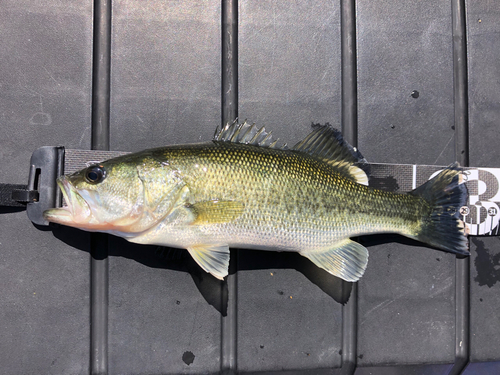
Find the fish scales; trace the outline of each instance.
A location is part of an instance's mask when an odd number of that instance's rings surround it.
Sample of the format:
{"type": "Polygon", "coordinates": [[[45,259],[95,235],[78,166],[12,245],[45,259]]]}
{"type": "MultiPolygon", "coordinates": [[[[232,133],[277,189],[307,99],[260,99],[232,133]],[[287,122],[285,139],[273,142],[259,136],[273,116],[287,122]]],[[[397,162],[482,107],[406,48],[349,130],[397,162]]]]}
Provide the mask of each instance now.
{"type": "Polygon", "coordinates": [[[194,201],[225,200],[245,202],[245,209],[242,215],[232,222],[219,224],[201,229],[206,238],[193,239],[204,242],[219,241],[226,242],[231,246],[258,246],[263,249],[285,247],[298,250],[305,247],[322,248],[342,238],[381,231],[398,232],[412,224],[416,225],[420,215],[419,198],[400,194],[394,194],[374,189],[355,183],[340,175],[330,166],[306,154],[245,145],[220,142],[193,146],[181,149],[176,148],[160,150],[152,157],[166,161],[180,172],[190,188],[194,201]],[[264,237],[270,243],[263,242],[264,237]]]}
{"type": "Polygon", "coordinates": [[[374,189],[368,186],[368,178],[363,169],[365,162],[360,153],[345,142],[339,132],[328,126],[317,127],[310,135],[291,149],[277,148],[263,128],[259,130],[248,124],[233,123],[218,131],[211,143],[170,146],[122,156],[63,177],[59,181],[67,207],[46,211],[45,215],[48,220],[93,231],[102,231],[121,236],[132,242],[186,248],[204,270],[219,278],[226,276],[229,262],[229,247],[298,252],[329,272],[348,281],[357,281],[365,271],[369,251],[350,237],[376,233],[398,233],[453,253],[468,254],[464,227],[457,215],[466,198],[466,189],[460,182],[460,169],[454,164],[433,179],[408,194],[400,194],[374,189]]]}

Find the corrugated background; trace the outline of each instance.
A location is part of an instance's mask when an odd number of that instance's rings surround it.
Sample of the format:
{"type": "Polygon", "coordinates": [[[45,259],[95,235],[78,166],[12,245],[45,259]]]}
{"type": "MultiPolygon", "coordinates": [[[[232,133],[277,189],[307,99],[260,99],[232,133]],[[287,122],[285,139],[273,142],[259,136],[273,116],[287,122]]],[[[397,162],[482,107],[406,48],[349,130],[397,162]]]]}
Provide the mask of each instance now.
{"type": "MultiPolygon", "coordinates": [[[[216,373],[228,366],[239,372],[291,371],[334,372],[342,366],[342,284],[294,255],[241,251],[234,263],[238,271],[230,276],[230,300],[225,299],[229,287],[204,275],[188,257],[177,253],[160,256],[157,248],[132,245],[121,239],[109,238],[108,370],[110,374],[216,373]],[[226,308],[237,327],[232,336],[224,327],[226,308]]],[[[170,144],[209,140],[221,119],[221,79],[225,72],[221,58],[223,1],[147,1],[117,0],[112,3],[111,33],[110,148],[131,151],[170,144]]],[[[370,162],[448,164],[458,158],[455,151],[456,117],[452,16],[455,2],[441,1],[358,0],[355,5],[358,146],[370,162]]],[[[93,2],[50,0],[42,2],[3,0],[0,15],[0,182],[26,183],[31,152],[39,146],[52,145],[89,149],[91,145],[93,18],[93,2]]],[[[91,367],[90,308],[90,235],[73,229],[44,230],[31,224],[23,211],[1,209],[0,224],[0,362],[4,374],[86,374],[91,367]]],[[[238,1],[238,116],[265,126],[283,141],[293,144],[308,133],[311,122],[328,122],[342,128],[342,62],[341,1],[238,1]]],[[[370,251],[369,267],[358,288],[356,374],[448,374],[455,360],[455,258],[395,236],[380,236],[361,239],[370,251]]],[[[500,64],[500,3],[479,0],[464,2],[467,40],[469,152],[471,166],[500,167],[500,64]]],[[[465,375],[500,372],[494,361],[500,361],[500,251],[498,238],[475,238],[471,240],[470,285],[470,360],[465,375]]]]}

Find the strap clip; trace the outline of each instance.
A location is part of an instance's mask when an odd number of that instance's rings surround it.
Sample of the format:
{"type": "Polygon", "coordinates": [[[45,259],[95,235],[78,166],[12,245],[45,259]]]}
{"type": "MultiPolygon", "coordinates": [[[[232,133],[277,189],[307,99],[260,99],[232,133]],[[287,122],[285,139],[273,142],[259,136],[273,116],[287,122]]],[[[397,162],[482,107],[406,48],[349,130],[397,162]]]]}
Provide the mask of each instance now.
{"type": "Polygon", "coordinates": [[[64,173],[64,161],[65,149],[61,146],[51,147],[53,146],[47,146],[39,148],[33,152],[30,162],[30,169],[27,190],[13,191],[13,195],[15,195],[23,201],[27,202],[26,208],[28,217],[33,223],[44,226],[50,225],[43,217],[43,212],[48,209],[61,206],[62,202],[62,194],[57,187],[56,179],[64,173]]]}

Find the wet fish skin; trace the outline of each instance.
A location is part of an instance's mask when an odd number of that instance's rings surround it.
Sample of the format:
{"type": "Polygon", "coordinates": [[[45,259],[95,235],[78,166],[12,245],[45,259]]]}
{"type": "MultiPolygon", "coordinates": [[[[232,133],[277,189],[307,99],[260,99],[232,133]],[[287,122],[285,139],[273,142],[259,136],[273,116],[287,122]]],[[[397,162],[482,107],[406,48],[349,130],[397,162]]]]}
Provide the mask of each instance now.
{"type": "Polygon", "coordinates": [[[349,237],[378,233],[398,233],[427,243],[442,250],[460,254],[468,254],[463,224],[457,217],[458,209],[466,200],[466,189],[460,182],[460,171],[454,164],[429,182],[408,194],[392,193],[367,187],[367,176],[360,167],[364,162],[360,154],[343,141],[339,132],[327,126],[319,127],[291,150],[276,148],[267,133],[244,124],[233,124],[220,131],[210,143],[170,146],[122,156],[61,178],[59,182],[68,207],[46,211],[47,220],[92,231],[101,231],[124,237],[131,242],[186,248],[203,269],[221,279],[227,274],[229,247],[298,252],[329,272],[348,281],[357,281],[366,269],[369,251],[349,237]],[[88,179],[102,172],[103,176],[97,183],[88,179]]]}

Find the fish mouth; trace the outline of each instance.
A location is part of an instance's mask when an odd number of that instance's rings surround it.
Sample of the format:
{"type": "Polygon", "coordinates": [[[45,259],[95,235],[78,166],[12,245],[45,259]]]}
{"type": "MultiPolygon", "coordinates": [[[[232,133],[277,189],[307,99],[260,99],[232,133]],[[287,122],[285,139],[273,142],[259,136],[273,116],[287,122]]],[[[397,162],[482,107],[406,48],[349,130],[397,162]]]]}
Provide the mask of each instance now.
{"type": "Polygon", "coordinates": [[[92,212],[87,202],[76,190],[69,180],[64,175],[57,180],[57,184],[61,191],[62,192],[65,205],[59,208],[51,209],[44,211],[43,215],[46,220],[50,222],[66,225],[73,226],[85,224],[88,224],[92,217],[92,212]]]}

